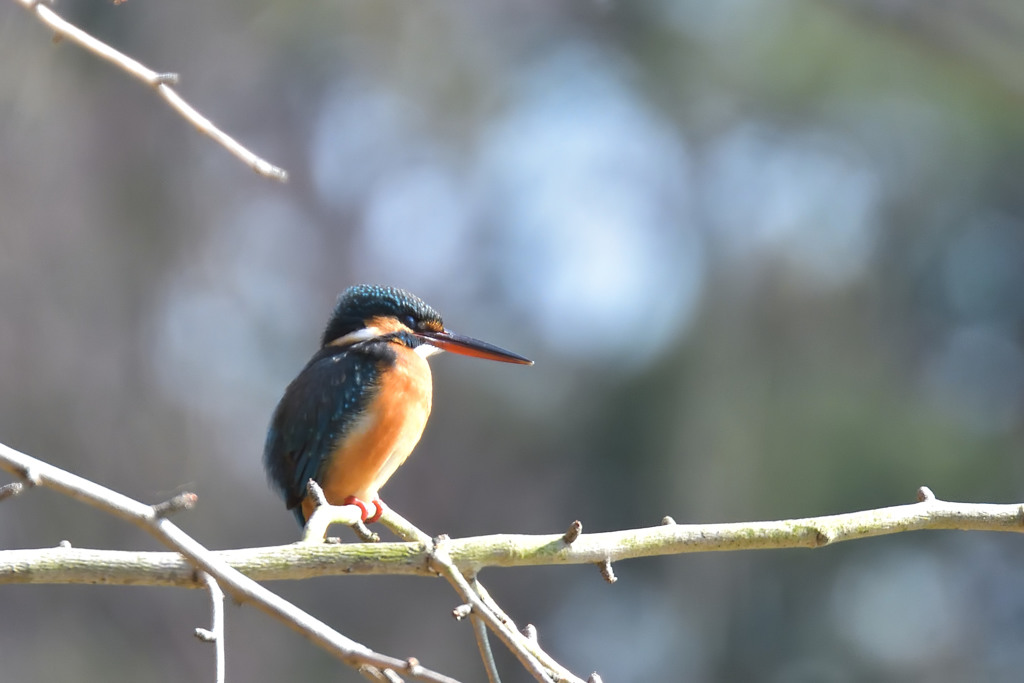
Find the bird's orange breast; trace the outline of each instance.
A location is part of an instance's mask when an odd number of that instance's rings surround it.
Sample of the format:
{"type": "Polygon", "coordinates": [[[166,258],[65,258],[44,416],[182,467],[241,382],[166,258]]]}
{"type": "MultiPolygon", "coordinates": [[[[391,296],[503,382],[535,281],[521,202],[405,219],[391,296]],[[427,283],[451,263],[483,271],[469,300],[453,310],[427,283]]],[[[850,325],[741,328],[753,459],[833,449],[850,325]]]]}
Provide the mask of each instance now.
{"type": "MultiPolygon", "coordinates": [[[[329,503],[339,505],[350,495],[368,502],[378,498],[378,491],[405,460],[419,441],[431,410],[432,394],[432,381],[430,369],[425,359],[409,347],[395,343],[396,361],[381,373],[373,399],[359,419],[334,447],[322,478],[322,487],[329,503]]],[[[303,502],[303,510],[307,520],[313,509],[309,500],[303,502]]]]}

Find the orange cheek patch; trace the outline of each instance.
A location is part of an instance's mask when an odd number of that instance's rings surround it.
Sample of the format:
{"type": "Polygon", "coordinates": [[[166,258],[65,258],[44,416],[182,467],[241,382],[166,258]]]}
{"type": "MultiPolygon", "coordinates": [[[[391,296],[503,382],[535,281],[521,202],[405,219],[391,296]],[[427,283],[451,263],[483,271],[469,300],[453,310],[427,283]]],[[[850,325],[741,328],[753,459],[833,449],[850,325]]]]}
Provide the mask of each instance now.
{"type": "Polygon", "coordinates": [[[378,316],[370,318],[366,322],[366,327],[378,330],[380,336],[402,331],[406,332],[410,331],[408,327],[398,321],[396,318],[384,316],[378,316]]]}

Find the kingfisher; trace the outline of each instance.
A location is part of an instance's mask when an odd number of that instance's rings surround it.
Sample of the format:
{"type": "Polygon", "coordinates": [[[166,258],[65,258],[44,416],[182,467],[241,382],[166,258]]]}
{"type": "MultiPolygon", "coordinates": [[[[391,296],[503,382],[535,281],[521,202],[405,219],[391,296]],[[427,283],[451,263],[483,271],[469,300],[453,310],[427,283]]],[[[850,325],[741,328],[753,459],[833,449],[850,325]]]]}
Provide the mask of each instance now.
{"type": "Polygon", "coordinates": [[[366,523],[377,522],[384,510],[378,491],[411,454],[423,432],[432,405],[432,376],[426,358],[442,351],[515,364],[532,365],[532,360],[482,341],[448,331],[437,311],[409,292],[388,286],[359,285],[348,288],[339,296],[321,339],[321,346],[285,391],[272,416],[262,457],[269,480],[304,526],[316,505],[307,492],[310,478],[319,483],[329,504],[358,506],[366,523]]]}

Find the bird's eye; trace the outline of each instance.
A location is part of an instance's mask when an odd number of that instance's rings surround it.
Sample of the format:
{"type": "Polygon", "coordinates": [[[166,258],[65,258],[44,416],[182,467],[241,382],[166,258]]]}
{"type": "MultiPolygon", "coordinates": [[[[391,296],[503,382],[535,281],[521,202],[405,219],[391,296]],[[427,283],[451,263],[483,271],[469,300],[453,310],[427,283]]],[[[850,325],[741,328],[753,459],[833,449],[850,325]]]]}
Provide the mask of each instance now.
{"type": "Polygon", "coordinates": [[[402,323],[406,326],[411,329],[416,329],[416,322],[413,316],[409,315],[405,315],[400,319],[402,323]]]}

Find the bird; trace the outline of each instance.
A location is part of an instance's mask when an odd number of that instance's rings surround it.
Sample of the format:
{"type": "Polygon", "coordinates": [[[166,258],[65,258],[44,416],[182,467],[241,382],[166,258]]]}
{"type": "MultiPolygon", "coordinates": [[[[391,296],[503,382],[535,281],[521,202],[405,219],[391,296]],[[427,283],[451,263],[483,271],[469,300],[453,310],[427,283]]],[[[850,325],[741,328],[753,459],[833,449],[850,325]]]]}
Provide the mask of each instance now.
{"type": "Polygon", "coordinates": [[[268,480],[303,527],[317,505],[308,492],[309,479],[316,481],[331,505],[357,505],[365,523],[377,522],[384,510],[379,491],[415,448],[425,427],[432,406],[432,375],[426,358],[443,351],[513,364],[532,365],[532,360],[482,341],[453,333],[445,328],[441,316],[421,299],[401,288],[375,285],[355,285],[340,293],[322,336],[320,347],[286,389],[272,415],[262,457],[268,480]]]}

